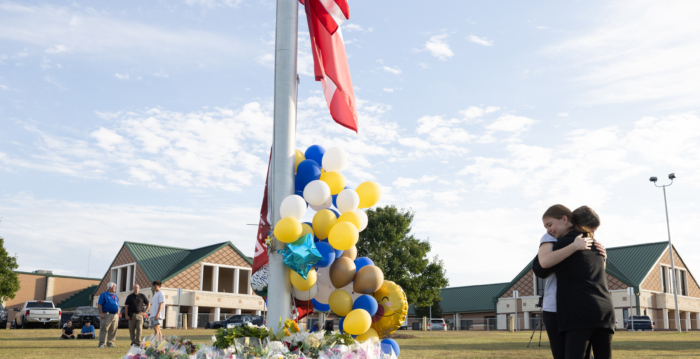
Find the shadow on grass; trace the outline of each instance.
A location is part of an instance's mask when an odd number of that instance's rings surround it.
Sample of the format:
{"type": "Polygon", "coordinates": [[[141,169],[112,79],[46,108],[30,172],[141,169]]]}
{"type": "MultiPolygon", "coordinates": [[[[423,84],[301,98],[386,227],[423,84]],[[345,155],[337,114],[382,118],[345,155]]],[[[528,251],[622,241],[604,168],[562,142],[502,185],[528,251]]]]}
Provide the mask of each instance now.
{"type": "MultiPolygon", "coordinates": [[[[436,343],[433,345],[410,344],[404,341],[399,343],[402,350],[406,349],[413,351],[436,351],[434,350],[447,351],[478,350],[481,351],[506,350],[521,350],[525,351],[538,350],[542,350],[551,351],[549,343],[542,342],[542,346],[532,345],[528,349],[526,343],[500,342],[469,344],[436,343]]],[[[669,342],[659,341],[647,341],[643,342],[635,341],[613,341],[613,351],[636,351],[645,350],[652,351],[656,350],[673,351],[681,351],[695,349],[699,351],[696,356],[700,356],[700,345],[698,342],[674,342],[672,347],[669,349],[669,342]]]]}

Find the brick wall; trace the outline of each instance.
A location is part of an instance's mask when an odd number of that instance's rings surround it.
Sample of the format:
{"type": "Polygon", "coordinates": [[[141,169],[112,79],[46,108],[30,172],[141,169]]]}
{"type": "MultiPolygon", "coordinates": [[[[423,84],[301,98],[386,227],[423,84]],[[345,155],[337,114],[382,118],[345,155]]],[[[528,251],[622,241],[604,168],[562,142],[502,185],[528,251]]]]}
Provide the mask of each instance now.
{"type": "MultiPolygon", "coordinates": [[[[661,285],[659,265],[660,264],[671,266],[670,251],[667,249],[661,257],[659,261],[651,271],[649,275],[642,284],[641,288],[652,291],[661,292],[661,285]]],[[[700,298],[700,287],[690,274],[688,272],[687,280],[688,293],[690,297],[700,298]]],[[[681,268],[686,269],[687,267],[674,248],[674,266],[677,268],[681,268]]]]}
{"type": "MultiPolygon", "coordinates": [[[[129,251],[126,246],[123,246],[114,261],[108,269],[99,286],[94,296],[98,296],[103,292],[107,291],[107,283],[109,283],[111,279],[111,268],[117,266],[136,262],[134,258],[129,251]]],[[[139,270],[144,278],[145,276],[137,264],[137,281],[139,270]]],[[[138,282],[137,282],[143,289],[144,286],[138,282]]],[[[149,284],[144,287],[150,288],[150,284],[149,284]]]]}
{"type": "Polygon", "coordinates": [[[54,277],[54,294],[53,300],[54,304],[57,304],[82,290],[92,285],[96,285],[101,282],[98,280],[92,280],[86,279],[70,278],[54,277]]]}
{"type": "Polygon", "coordinates": [[[14,299],[8,300],[6,304],[7,309],[17,308],[21,309],[25,302],[29,300],[44,300],[46,296],[46,283],[47,277],[42,275],[22,274],[18,274],[20,285],[20,289],[16,294],[14,299]]]}
{"type": "Polygon", "coordinates": [[[523,275],[520,279],[503,294],[500,298],[507,298],[513,296],[513,290],[518,290],[519,297],[528,296],[534,296],[534,287],[533,278],[534,274],[531,268],[527,273],[523,275]]]}
{"type": "MultiPolygon", "coordinates": [[[[198,262],[164,283],[163,286],[167,288],[178,288],[194,290],[199,290],[200,286],[201,262],[198,262]]],[[[251,268],[250,264],[239,254],[234,249],[229,246],[225,246],[216,252],[205,258],[202,262],[228,265],[251,268]]]]}

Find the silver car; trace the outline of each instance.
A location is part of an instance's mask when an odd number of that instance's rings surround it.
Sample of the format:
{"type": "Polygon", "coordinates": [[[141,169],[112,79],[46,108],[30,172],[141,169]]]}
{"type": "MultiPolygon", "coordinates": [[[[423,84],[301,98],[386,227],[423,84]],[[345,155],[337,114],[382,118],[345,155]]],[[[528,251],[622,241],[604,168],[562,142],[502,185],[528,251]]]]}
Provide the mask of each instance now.
{"type": "Polygon", "coordinates": [[[428,329],[432,331],[435,330],[447,330],[447,326],[444,319],[437,319],[433,318],[432,320],[431,318],[429,325],[428,324],[428,329]]]}

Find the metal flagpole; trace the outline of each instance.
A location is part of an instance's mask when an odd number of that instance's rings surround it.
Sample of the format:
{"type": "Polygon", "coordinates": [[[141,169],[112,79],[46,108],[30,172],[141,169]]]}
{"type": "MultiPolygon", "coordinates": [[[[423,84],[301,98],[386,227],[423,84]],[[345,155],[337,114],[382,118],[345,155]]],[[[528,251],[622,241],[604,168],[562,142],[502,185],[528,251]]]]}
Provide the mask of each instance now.
{"type": "MultiPolygon", "coordinates": [[[[296,104],[298,4],[298,0],[278,0],[276,18],[275,71],[274,102],[272,181],[269,192],[272,228],[281,219],[279,209],[282,201],[289,195],[294,194],[294,163],[296,119],[296,104]]],[[[283,262],[282,255],[276,252],[284,248],[284,244],[273,238],[269,254],[268,297],[268,326],[276,333],[279,328],[279,319],[283,321],[291,317],[291,284],[288,277],[288,272],[283,262]]]]}
{"type": "Polygon", "coordinates": [[[666,198],[665,184],[663,187],[665,209],[666,215],[668,236],[669,244],[669,248],[671,267],[671,279],[673,283],[673,290],[675,306],[675,319],[678,333],[681,333],[680,318],[678,303],[677,294],[677,280],[675,271],[673,249],[670,232],[670,227],[668,214],[668,210],[666,198]]]}

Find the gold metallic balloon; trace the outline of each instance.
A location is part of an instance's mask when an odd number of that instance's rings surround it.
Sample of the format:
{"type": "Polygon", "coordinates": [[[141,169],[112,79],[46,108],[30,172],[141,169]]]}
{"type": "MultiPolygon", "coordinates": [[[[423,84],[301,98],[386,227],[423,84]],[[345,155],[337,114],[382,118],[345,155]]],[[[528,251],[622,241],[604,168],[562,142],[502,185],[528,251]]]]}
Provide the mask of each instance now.
{"type": "Polygon", "coordinates": [[[329,271],[331,282],[335,288],[341,288],[351,283],[356,273],[356,266],[353,260],[346,257],[342,257],[335,259],[331,266],[329,271]]]}
{"type": "Polygon", "coordinates": [[[384,281],[384,276],[382,271],[377,266],[371,265],[366,265],[357,271],[353,283],[353,291],[358,293],[367,294],[371,294],[380,289],[384,281]]]}
{"type": "Polygon", "coordinates": [[[346,257],[349,258],[354,261],[356,259],[357,255],[357,250],[356,246],[354,246],[349,249],[342,252],[344,253],[340,256],[342,257],[346,257]]]}
{"type": "Polygon", "coordinates": [[[375,329],[380,338],[385,338],[398,329],[405,320],[408,312],[408,305],[405,293],[401,287],[392,281],[384,281],[380,288],[374,293],[374,297],[380,306],[383,306],[384,312],[381,319],[372,324],[371,328],[375,329]]]}

